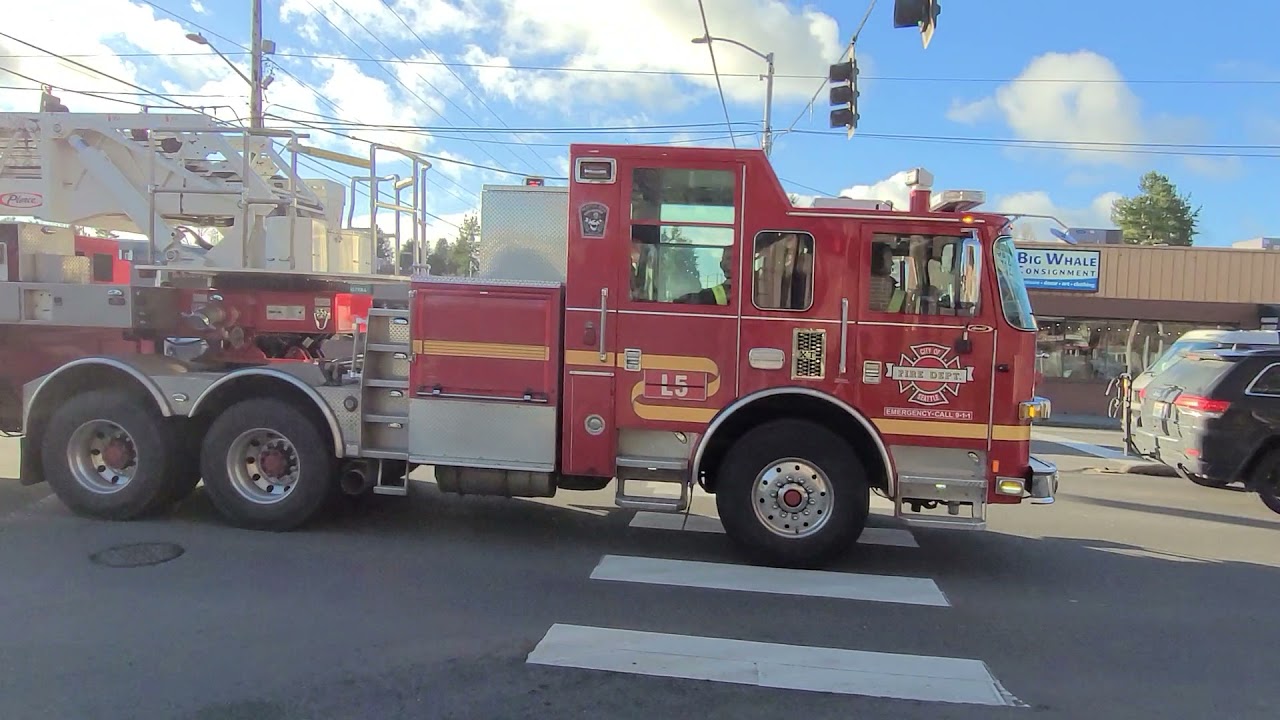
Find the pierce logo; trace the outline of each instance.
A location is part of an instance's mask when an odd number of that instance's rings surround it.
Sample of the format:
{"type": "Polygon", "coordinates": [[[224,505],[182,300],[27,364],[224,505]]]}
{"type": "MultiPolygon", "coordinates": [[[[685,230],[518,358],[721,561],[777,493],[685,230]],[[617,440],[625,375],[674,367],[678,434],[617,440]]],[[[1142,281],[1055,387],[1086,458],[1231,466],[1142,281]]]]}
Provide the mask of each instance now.
{"type": "Polygon", "coordinates": [[[13,208],[22,209],[26,209],[39,207],[43,205],[43,196],[37,193],[27,192],[9,192],[7,193],[0,193],[0,205],[13,208]]]}
{"type": "Polygon", "coordinates": [[[887,376],[898,383],[899,391],[908,394],[907,401],[918,405],[931,406],[945,405],[958,396],[961,386],[973,380],[973,366],[962,367],[960,358],[952,354],[952,348],[934,342],[911,346],[908,353],[902,353],[898,364],[887,363],[887,376]]]}

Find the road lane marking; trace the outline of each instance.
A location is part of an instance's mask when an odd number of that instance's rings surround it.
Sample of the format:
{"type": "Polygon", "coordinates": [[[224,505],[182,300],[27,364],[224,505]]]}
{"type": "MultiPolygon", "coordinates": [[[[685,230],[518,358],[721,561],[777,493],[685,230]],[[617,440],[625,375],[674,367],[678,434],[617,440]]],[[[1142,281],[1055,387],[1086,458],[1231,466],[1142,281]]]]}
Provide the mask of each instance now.
{"type": "Polygon", "coordinates": [[[529,664],[599,670],[633,674],[721,682],[769,688],[810,691],[920,701],[1005,706],[1026,706],[1001,686],[984,662],[972,659],[862,651],[583,626],[558,623],[552,626],[525,660],[529,664]]]}
{"type": "MultiPolygon", "coordinates": [[[[631,527],[650,529],[682,531],[708,533],[724,533],[724,529],[718,518],[695,514],[664,513],[645,511],[640,511],[635,514],[630,523],[631,527]]],[[[859,544],[877,545],[916,548],[918,544],[911,532],[906,529],[892,528],[866,527],[858,539],[859,544]]]]}
{"type": "Polygon", "coordinates": [[[1032,439],[1068,447],[1096,457],[1107,459],[1124,459],[1128,457],[1123,452],[1109,448],[1048,433],[1037,430],[1034,434],[1032,439]]]}
{"type": "Polygon", "coordinates": [[[590,575],[590,579],[738,591],[946,607],[950,604],[933,579],[740,565],[631,556],[605,555],[590,575]]]}

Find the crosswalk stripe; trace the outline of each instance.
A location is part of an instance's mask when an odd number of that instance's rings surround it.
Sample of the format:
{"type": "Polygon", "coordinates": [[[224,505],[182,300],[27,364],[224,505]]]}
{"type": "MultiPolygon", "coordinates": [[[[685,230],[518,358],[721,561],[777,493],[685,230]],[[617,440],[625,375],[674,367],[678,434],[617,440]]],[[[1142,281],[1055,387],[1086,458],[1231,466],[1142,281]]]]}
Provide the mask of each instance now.
{"type": "Polygon", "coordinates": [[[1004,706],[1025,706],[1001,686],[984,662],[971,659],[886,653],[805,646],[562,624],[553,625],[525,660],[530,664],[600,670],[654,676],[713,681],[772,688],[802,690],[909,700],[1004,706]]]}
{"type": "MultiPolygon", "coordinates": [[[[629,525],[637,528],[712,533],[724,533],[724,529],[718,518],[702,515],[640,511],[635,514],[629,525]]],[[[918,544],[911,532],[907,529],[895,528],[866,527],[857,541],[861,544],[916,548],[918,544]]]]}
{"type": "Polygon", "coordinates": [[[740,565],[631,556],[605,555],[591,573],[590,579],[727,590],[945,607],[950,604],[933,579],[740,565]]]}

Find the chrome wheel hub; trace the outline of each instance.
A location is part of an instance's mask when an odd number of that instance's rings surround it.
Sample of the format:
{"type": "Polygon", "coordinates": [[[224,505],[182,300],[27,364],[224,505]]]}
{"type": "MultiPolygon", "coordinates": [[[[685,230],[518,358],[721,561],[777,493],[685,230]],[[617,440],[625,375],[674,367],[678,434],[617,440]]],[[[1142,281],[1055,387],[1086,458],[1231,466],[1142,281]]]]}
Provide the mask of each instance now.
{"type": "Polygon", "coordinates": [[[770,463],[757,475],[753,488],[752,504],[758,520],[773,533],[788,537],[804,537],[816,532],[826,524],[834,503],[834,498],[829,480],[824,472],[813,464],[799,458],[786,458],[770,463]]]}
{"type": "Polygon", "coordinates": [[[300,464],[296,450],[289,440],[274,430],[258,428],[243,433],[232,442],[227,456],[227,471],[232,487],[247,500],[256,504],[267,505],[281,501],[293,490],[300,476],[300,464]]]}
{"type": "Polygon", "coordinates": [[[122,426],[110,421],[98,419],[83,423],[72,435],[67,446],[67,462],[76,481],[87,490],[99,494],[112,494],[125,488],[136,474],[138,463],[136,446],[132,437],[122,426]]]}

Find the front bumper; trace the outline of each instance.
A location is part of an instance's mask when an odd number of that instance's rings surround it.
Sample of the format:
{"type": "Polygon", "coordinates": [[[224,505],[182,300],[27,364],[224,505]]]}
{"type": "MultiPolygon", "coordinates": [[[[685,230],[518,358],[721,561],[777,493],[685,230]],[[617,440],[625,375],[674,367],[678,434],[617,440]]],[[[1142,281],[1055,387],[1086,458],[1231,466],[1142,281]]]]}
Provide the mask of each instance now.
{"type": "Polygon", "coordinates": [[[1058,470],[1055,464],[1031,456],[1030,461],[1030,504],[1053,504],[1058,488],[1058,470]]]}

